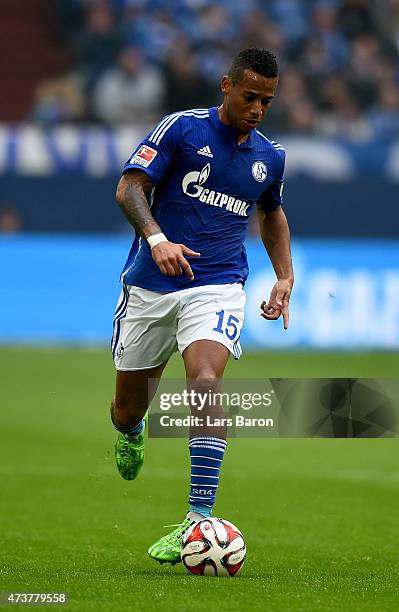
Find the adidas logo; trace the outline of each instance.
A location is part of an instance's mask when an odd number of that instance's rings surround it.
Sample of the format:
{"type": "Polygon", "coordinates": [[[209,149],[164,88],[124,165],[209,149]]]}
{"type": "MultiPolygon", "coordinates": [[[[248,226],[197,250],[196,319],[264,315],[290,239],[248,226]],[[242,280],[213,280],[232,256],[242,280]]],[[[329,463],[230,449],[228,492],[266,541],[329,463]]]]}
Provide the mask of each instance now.
{"type": "Polygon", "coordinates": [[[212,158],[213,158],[213,155],[211,151],[209,146],[205,146],[197,151],[198,154],[212,158]]]}

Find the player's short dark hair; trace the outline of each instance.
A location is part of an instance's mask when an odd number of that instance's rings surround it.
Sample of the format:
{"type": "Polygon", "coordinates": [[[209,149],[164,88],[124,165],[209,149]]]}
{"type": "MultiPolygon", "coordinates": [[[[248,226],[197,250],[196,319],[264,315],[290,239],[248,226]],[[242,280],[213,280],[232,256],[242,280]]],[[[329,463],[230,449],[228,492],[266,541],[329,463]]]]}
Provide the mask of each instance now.
{"type": "Polygon", "coordinates": [[[273,53],[263,48],[252,47],[240,51],[233,61],[228,74],[234,85],[241,81],[243,77],[245,69],[248,69],[267,78],[276,78],[278,75],[278,67],[276,57],[273,53]]]}

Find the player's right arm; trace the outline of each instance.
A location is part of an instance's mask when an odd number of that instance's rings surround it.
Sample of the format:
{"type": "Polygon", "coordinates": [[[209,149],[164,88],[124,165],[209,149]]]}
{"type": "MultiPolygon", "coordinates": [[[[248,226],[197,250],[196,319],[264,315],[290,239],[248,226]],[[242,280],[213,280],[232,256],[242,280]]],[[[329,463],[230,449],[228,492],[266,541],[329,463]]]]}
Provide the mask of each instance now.
{"type": "Polygon", "coordinates": [[[268,254],[276,274],[277,280],[273,287],[268,301],[264,300],[261,304],[261,316],[268,320],[276,320],[283,314],[284,329],[288,329],[289,317],[289,303],[294,281],[290,244],[290,232],[285,214],[281,206],[283,202],[282,193],[283,189],[285,158],[285,152],[281,145],[274,143],[280,161],[275,182],[263,193],[257,204],[261,238],[268,254]]]}
{"type": "MultiPolygon", "coordinates": [[[[125,172],[119,181],[116,194],[116,201],[130,223],[143,239],[148,240],[152,236],[163,235],[160,227],[154,219],[147,201],[146,195],[152,188],[153,184],[148,174],[139,170],[133,169],[125,172]]],[[[176,244],[168,241],[165,236],[163,240],[151,248],[152,257],[163,275],[177,276],[184,272],[191,281],[194,277],[191,267],[184,255],[195,257],[201,255],[193,251],[183,244],[176,244]]]]}

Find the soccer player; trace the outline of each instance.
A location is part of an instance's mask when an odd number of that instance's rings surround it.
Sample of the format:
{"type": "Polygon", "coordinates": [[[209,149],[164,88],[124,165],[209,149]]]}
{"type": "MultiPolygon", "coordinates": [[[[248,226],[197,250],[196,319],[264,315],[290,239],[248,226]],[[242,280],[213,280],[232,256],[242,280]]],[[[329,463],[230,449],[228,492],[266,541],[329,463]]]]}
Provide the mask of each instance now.
{"type": "MultiPolygon", "coordinates": [[[[255,209],[259,217],[261,237],[278,278],[268,300],[261,303],[261,316],[270,321],[282,316],[285,330],[289,320],[289,301],[293,283],[289,228],[281,205],[285,154],[281,145],[266,138],[256,129],[272,104],[278,81],[278,69],[275,56],[265,49],[249,48],[240,52],[221,81],[223,103],[218,107],[177,112],[164,118],[139,145],[126,163],[117,190],[117,202],[135,230],[136,235],[122,274],[123,287],[115,315],[112,347],[116,371],[116,391],[111,408],[112,422],[119,433],[116,445],[116,461],[121,476],[129,481],[135,479],[144,461],[145,415],[155,392],[148,389],[149,378],[159,380],[170,356],[178,349],[182,355],[190,391],[217,393],[230,353],[237,359],[242,355],[239,339],[244,317],[245,292],[243,288],[248,272],[244,239],[249,217],[255,209]]],[[[220,468],[226,447],[226,426],[215,427],[191,427],[189,445],[191,464],[191,480],[188,512],[182,523],[171,533],[160,538],[149,550],[149,556],[160,562],[179,563],[182,534],[192,523],[211,515],[219,480],[220,468]]],[[[223,408],[210,403],[203,411],[212,418],[223,416],[223,408]]]]}

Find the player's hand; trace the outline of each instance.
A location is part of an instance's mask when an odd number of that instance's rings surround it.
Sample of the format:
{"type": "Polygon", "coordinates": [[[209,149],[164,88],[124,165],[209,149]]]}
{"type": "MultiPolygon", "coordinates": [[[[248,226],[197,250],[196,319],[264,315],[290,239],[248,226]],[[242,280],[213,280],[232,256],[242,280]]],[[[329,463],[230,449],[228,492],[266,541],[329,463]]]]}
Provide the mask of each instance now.
{"type": "Polygon", "coordinates": [[[178,244],[167,241],[164,241],[152,248],[152,258],[158,266],[162,274],[170,276],[179,276],[184,272],[190,281],[194,279],[194,275],[191,267],[184,255],[192,257],[199,257],[200,253],[194,251],[183,244],[178,244]]]}
{"type": "Polygon", "coordinates": [[[268,303],[264,300],[261,305],[261,316],[268,320],[276,320],[283,314],[284,330],[288,329],[289,319],[289,304],[293,283],[293,279],[280,279],[275,284],[272,289],[268,303]]]}

